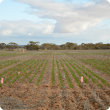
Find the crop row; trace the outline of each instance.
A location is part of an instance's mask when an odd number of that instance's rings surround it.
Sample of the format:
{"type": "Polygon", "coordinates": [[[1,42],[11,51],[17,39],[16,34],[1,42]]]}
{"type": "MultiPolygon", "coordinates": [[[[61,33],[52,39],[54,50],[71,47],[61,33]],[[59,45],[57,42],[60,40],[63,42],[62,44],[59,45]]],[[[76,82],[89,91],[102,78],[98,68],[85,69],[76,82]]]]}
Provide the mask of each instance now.
{"type": "Polygon", "coordinates": [[[73,88],[73,86],[68,76],[66,69],[65,69],[63,64],[62,64],[61,60],[59,60],[61,65],[63,68],[63,70],[65,74],[68,84],[70,88],[73,88]]]}
{"type": "MultiPolygon", "coordinates": [[[[25,73],[27,73],[25,72],[37,62],[35,61],[31,63],[31,65],[30,63],[28,67],[26,66],[22,73],[23,73],[23,74],[17,75],[16,78],[11,81],[10,85],[11,85],[23,75],[25,73]]],[[[32,70],[27,74],[26,74],[22,80],[22,82],[31,74],[32,70]]],[[[22,71],[22,70],[21,69],[21,71],[22,71]]]]}
{"type": "Polygon", "coordinates": [[[81,78],[82,75],[84,78],[84,82],[87,83],[88,81],[84,76],[85,75],[83,75],[84,73],[86,76],[90,76],[86,73],[85,72],[84,70],[83,72],[83,74],[74,66],[77,66],[75,65],[74,65],[67,60],[66,60],[70,65],[76,72],[81,78]]]}
{"type": "Polygon", "coordinates": [[[39,66],[38,68],[29,81],[29,83],[31,83],[33,79],[36,75],[42,66],[45,60],[43,60],[43,61],[39,66]]]}
{"type": "Polygon", "coordinates": [[[52,67],[52,87],[54,84],[54,60],[53,58],[52,67]]]}
{"type": "Polygon", "coordinates": [[[28,60],[26,61],[25,61],[17,65],[12,68],[10,68],[6,70],[2,73],[0,73],[0,79],[2,75],[3,78],[3,74],[4,75],[9,72],[10,74],[8,74],[9,76],[13,71],[18,70],[19,70],[20,67],[24,67],[22,66],[26,64],[24,63],[28,63],[30,61],[28,60]]]}
{"type": "MultiPolygon", "coordinates": [[[[20,75],[19,73],[18,75],[18,71],[15,73],[12,72],[14,71],[10,72],[12,71],[9,72],[9,70],[5,71],[5,73],[0,75],[6,80],[4,80],[4,84],[9,81],[10,82],[10,86],[11,85],[20,78],[21,78],[22,75],[23,77],[21,81],[23,83],[26,78],[32,74],[32,78],[30,78],[29,82],[31,83],[33,79],[36,75],[39,70],[44,63],[45,60],[43,60],[42,62],[37,69],[37,71],[36,69],[37,66],[41,61],[37,60],[37,63],[36,60],[31,60],[27,62],[27,65],[22,66],[19,64],[20,65],[16,66],[17,67],[10,70],[12,70],[16,69],[14,70],[18,69],[16,68],[19,67],[19,71],[21,71],[20,75]],[[30,67],[31,69],[26,75],[23,73],[26,73],[27,69],[28,71],[30,67]],[[7,78],[5,76],[7,76],[5,74],[8,72],[9,73],[7,78]],[[36,70],[34,74],[33,72],[33,75],[32,72],[33,70],[36,70]],[[4,78],[3,75],[5,75],[4,78]]],[[[45,69],[48,62],[48,60],[47,60],[39,77],[37,81],[36,85],[38,85],[41,79],[45,69]]],[[[0,85],[1,87],[1,83],[0,85]]]]}
{"type": "Polygon", "coordinates": [[[81,65],[79,66],[78,67],[82,66],[81,67],[81,68],[86,70],[92,75],[102,82],[103,84],[108,85],[108,83],[106,82],[107,81],[97,75],[87,68],[74,60],[71,61],[75,62],[77,65],[81,65]]]}
{"type": "MultiPolygon", "coordinates": [[[[5,84],[7,82],[15,76],[18,75],[18,71],[21,71],[27,67],[25,66],[27,66],[33,62],[35,60],[26,60],[28,61],[23,61],[25,62],[21,63],[14,67],[7,70],[1,74],[0,75],[0,79],[1,77],[5,79],[4,82],[5,84]],[[4,74],[9,73],[6,75],[4,74]],[[14,73],[16,74],[13,74],[14,73]],[[8,78],[7,79],[7,77],[8,77],[8,78]]],[[[30,67],[31,67],[31,66],[30,65],[30,67]]],[[[20,75],[21,75],[21,74],[20,73],[20,75]]]]}
{"type": "Polygon", "coordinates": [[[90,65],[100,70],[105,72],[106,73],[110,75],[110,65],[109,67],[110,63],[110,60],[106,59],[108,60],[95,59],[89,59],[85,60],[83,59],[79,59],[85,63],[90,65]]]}
{"type": "Polygon", "coordinates": [[[45,69],[48,62],[48,59],[46,62],[40,75],[38,78],[36,85],[38,85],[41,79],[45,69]]]}
{"type": "MultiPolygon", "coordinates": [[[[64,59],[62,60],[68,69],[78,85],[79,86],[81,86],[80,80],[81,76],[83,76],[84,82],[87,83],[88,83],[88,81],[87,77],[92,80],[96,85],[97,83],[97,86],[100,86],[101,88],[101,86],[98,81],[99,79],[103,84],[108,86],[108,83],[106,82],[107,81],[97,75],[87,68],[82,65],[78,63],[75,63],[74,59],[72,62],[70,59],[70,61],[66,59],[65,61],[64,59]],[[76,74],[73,72],[76,71],[76,74]]],[[[66,78],[70,88],[74,87],[73,86],[68,76],[66,69],[64,67],[63,62],[62,64],[61,60],[59,60],[61,65],[63,68],[63,70],[65,74],[66,78]]],[[[63,86],[63,81],[62,83],[61,75],[58,63],[58,61],[55,62],[57,62],[58,74],[60,82],[60,85],[63,86]]]]}
{"type": "MultiPolygon", "coordinates": [[[[23,75],[21,74],[18,75],[18,71],[15,74],[14,72],[11,73],[10,76],[4,81],[4,83],[8,82],[10,80],[14,77],[16,76],[16,78],[14,80],[11,81],[14,82],[23,75]],[[13,73],[13,74],[12,73],[13,73]]],[[[19,69],[22,72],[22,70],[24,70],[30,67],[28,65],[31,65],[33,63],[33,61],[30,61],[30,62],[29,61],[27,65],[24,65],[23,67],[20,66],[19,69]],[[27,66],[28,66],[28,67],[27,66]]],[[[12,83],[10,83],[10,86],[12,83]]],[[[31,67],[31,66],[30,66],[31,67]]]]}
{"type": "Polygon", "coordinates": [[[73,67],[76,71],[80,77],[83,76],[84,80],[86,84],[88,82],[88,79],[85,78],[85,76],[89,78],[90,79],[95,83],[98,85],[99,85],[94,77],[94,79],[92,75],[86,72],[83,68],[80,67],[78,64],[76,64],[71,61],[70,61],[72,66],[74,64],[74,66],[73,67]],[[84,73],[82,74],[80,72],[84,73]],[[83,75],[83,74],[85,74],[83,75]],[[84,75],[86,75],[84,76],[84,75]],[[77,69],[76,68],[77,68],[77,69]],[[79,73],[80,73],[80,74],[79,73]]]}
{"type": "Polygon", "coordinates": [[[80,86],[81,86],[79,79],[77,78],[73,71],[70,67],[66,61],[66,60],[63,59],[63,60],[65,64],[69,70],[71,74],[77,83],[79,87],[80,86]]]}
{"type": "MultiPolygon", "coordinates": [[[[63,87],[63,82],[61,74],[60,67],[59,65],[61,64],[61,68],[62,67],[67,80],[68,84],[70,88],[73,88],[73,83],[72,85],[71,81],[68,76],[66,68],[69,70],[72,76],[78,85],[78,86],[82,86],[81,85],[80,79],[82,75],[83,76],[84,82],[87,83],[88,83],[89,79],[94,83],[101,87],[100,83],[99,85],[99,79],[103,84],[108,86],[108,84],[104,79],[100,77],[84,66],[74,60],[63,59],[61,60],[56,60],[57,67],[58,71],[58,76],[60,83],[60,87],[63,87]]],[[[28,60],[24,62],[19,64],[14,67],[9,69],[2,73],[0,73],[0,78],[4,78],[5,80],[4,79],[4,84],[9,81],[11,85],[20,78],[22,77],[22,78],[21,82],[23,83],[27,77],[30,77],[28,76],[32,75],[29,81],[30,84],[34,78],[37,74],[41,67],[42,67],[42,70],[40,76],[38,77],[36,85],[38,85],[40,82],[43,75],[45,71],[46,66],[48,62],[48,60],[45,62],[45,60],[28,60]],[[21,71],[20,75],[19,73],[18,75],[18,71],[21,71]],[[26,73],[25,75],[26,71],[30,71],[27,74],[26,73]],[[31,72],[34,70],[35,70],[35,73],[31,72]],[[43,67],[44,61],[45,63],[45,64],[43,67]]],[[[54,84],[54,74],[55,76],[54,69],[54,60],[53,58],[52,67],[52,78],[51,76],[52,83],[52,87],[54,84]]],[[[1,87],[1,83],[0,85],[1,87]]]]}
{"type": "Polygon", "coordinates": [[[58,61],[56,60],[58,71],[58,75],[60,82],[60,87],[63,87],[63,82],[61,77],[61,73],[59,68],[58,61]]]}
{"type": "Polygon", "coordinates": [[[18,62],[21,60],[7,60],[9,61],[6,61],[2,62],[4,61],[0,62],[0,69],[1,69],[8,66],[18,62]]]}

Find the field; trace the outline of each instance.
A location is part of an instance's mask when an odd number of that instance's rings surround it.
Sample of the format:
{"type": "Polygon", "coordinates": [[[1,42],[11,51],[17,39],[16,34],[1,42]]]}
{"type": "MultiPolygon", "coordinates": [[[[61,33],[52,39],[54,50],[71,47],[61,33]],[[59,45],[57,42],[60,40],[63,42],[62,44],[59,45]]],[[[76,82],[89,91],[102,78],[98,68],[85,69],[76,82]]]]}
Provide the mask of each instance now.
{"type": "Polygon", "coordinates": [[[0,82],[0,104],[1,108],[8,110],[21,109],[30,110],[107,110],[110,106],[110,50],[56,50],[52,50],[42,51],[44,50],[36,51],[25,51],[24,53],[21,51],[1,51],[0,49],[0,81],[2,77],[4,79],[2,85],[0,82]],[[83,82],[81,82],[81,77],[83,77],[83,82]]]}

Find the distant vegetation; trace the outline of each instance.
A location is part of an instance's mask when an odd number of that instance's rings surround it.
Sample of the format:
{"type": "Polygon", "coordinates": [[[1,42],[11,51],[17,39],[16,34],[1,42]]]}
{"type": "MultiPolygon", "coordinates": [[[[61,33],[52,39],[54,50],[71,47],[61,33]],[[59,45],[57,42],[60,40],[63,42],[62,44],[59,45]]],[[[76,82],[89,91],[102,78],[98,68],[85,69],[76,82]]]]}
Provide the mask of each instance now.
{"type": "Polygon", "coordinates": [[[108,43],[109,44],[104,44],[101,42],[95,44],[91,43],[85,44],[86,43],[81,43],[83,44],[79,45],[76,43],[67,42],[67,43],[59,45],[57,45],[53,43],[43,43],[40,47],[39,44],[41,42],[37,42],[29,41],[29,43],[25,46],[18,46],[18,44],[13,42],[8,43],[10,44],[0,43],[0,49],[4,49],[13,51],[15,49],[20,48],[24,48],[28,50],[36,50],[40,49],[45,50],[91,50],[106,49],[110,49],[110,44],[108,43]]]}

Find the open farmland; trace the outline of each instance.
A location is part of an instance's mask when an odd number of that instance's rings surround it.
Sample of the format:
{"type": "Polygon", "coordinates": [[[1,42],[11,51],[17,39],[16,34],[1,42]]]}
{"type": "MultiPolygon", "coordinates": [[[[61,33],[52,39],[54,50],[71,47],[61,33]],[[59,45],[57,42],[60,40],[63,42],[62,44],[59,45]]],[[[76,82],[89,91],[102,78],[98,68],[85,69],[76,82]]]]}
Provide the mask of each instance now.
{"type": "Polygon", "coordinates": [[[0,83],[0,105],[2,108],[7,110],[20,109],[31,110],[29,109],[36,110],[107,110],[110,106],[110,50],[71,50],[73,51],[67,50],[58,50],[52,51],[48,50],[46,51],[40,50],[42,51],[25,51],[23,54],[22,51],[14,51],[10,52],[4,51],[0,51],[0,79],[3,78],[4,80],[3,84],[0,83]],[[81,78],[83,75],[83,82],[81,82],[81,78]]]}

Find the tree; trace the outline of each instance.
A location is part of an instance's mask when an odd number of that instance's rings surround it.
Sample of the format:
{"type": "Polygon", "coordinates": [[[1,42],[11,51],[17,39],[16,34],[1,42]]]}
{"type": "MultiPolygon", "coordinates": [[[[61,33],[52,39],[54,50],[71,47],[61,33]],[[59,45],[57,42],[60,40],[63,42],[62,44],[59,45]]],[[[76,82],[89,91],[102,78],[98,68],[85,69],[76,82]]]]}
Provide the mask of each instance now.
{"type": "Polygon", "coordinates": [[[48,50],[51,49],[51,44],[49,43],[44,43],[41,45],[42,49],[43,49],[47,50],[48,48],[48,50]]]}
{"type": "Polygon", "coordinates": [[[66,48],[66,44],[62,44],[61,46],[60,44],[60,49],[63,50],[67,49],[66,48]]]}
{"type": "Polygon", "coordinates": [[[6,44],[4,43],[0,43],[0,49],[4,49],[6,46],[6,44]]]}
{"type": "Polygon", "coordinates": [[[41,46],[42,49],[47,50],[59,50],[60,48],[61,47],[53,43],[43,43],[41,46]]]}
{"type": "Polygon", "coordinates": [[[67,42],[66,45],[66,49],[71,50],[78,48],[77,47],[77,43],[73,43],[67,42]]]}
{"type": "Polygon", "coordinates": [[[85,44],[85,43],[83,43],[80,45],[82,50],[83,48],[84,50],[85,44]]]}
{"type": "Polygon", "coordinates": [[[59,50],[61,48],[59,46],[55,44],[51,44],[51,49],[54,50],[59,50]]]}
{"type": "Polygon", "coordinates": [[[38,50],[39,48],[39,47],[38,43],[40,43],[40,42],[36,42],[30,41],[28,42],[30,43],[25,46],[27,50],[38,50]]]}
{"type": "Polygon", "coordinates": [[[13,42],[10,42],[10,43],[6,45],[6,49],[7,47],[6,51],[8,48],[8,50],[12,50],[12,51],[18,47],[18,44],[13,42]]]}
{"type": "Polygon", "coordinates": [[[101,46],[104,44],[101,42],[97,43],[95,45],[96,50],[97,49],[101,49],[101,46]]]}

